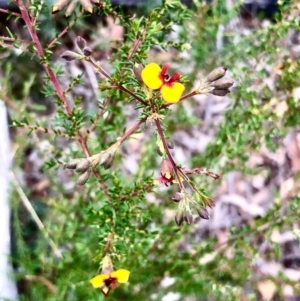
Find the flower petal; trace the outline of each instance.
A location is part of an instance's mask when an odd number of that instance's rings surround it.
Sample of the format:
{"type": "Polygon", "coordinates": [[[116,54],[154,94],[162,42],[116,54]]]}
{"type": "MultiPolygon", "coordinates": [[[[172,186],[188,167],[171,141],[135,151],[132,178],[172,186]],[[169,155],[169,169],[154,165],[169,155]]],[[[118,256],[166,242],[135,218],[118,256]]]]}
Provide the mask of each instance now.
{"type": "Polygon", "coordinates": [[[109,293],[111,288],[105,285],[100,288],[104,296],[107,297],[109,293]]]}
{"type": "Polygon", "coordinates": [[[116,278],[119,283],[126,283],[128,281],[130,273],[128,270],[122,269],[120,269],[116,271],[112,273],[111,272],[111,277],[114,278],[116,278]]]}
{"type": "Polygon", "coordinates": [[[161,71],[161,68],[155,63],[150,63],[142,70],[141,75],[143,81],[147,87],[154,90],[158,89],[163,85],[163,81],[161,80],[159,76],[161,71]]]}
{"type": "Polygon", "coordinates": [[[90,282],[93,286],[94,288],[98,288],[103,284],[104,280],[109,279],[109,275],[105,274],[102,274],[98,275],[91,279],[90,282]]]}
{"type": "Polygon", "coordinates": [[[160,91],[161,91],[162,98],[166,101],[171,103],[175,103],[178,102],[182,94],[185,89],[184,85],[183,85],[180,83],[173,83],[170,85],[164,84],[162,87],[160,91]]]}

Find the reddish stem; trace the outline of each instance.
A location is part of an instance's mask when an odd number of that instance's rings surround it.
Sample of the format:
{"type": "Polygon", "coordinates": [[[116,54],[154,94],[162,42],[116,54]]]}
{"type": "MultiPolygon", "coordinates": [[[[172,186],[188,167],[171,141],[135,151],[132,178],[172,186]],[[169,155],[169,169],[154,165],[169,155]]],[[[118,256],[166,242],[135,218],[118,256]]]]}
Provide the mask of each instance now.
{"type": "MultiPolygon", "coordinates": [[[[21,0],[14,0],[20,9],[22,17],[26,25],[33,42],[36,48],[37,53],[40,58],[44,58],[44,51],[36,32],[36,31],[31,21],[27,8],[21,0]]],[[[67,114],[70,115],[72,114],[72,109],[68,103],[66,98],[55,74],[46,61],[43,65],[54,87],[58,97],[59,97],[63,104],[67,114]]],[[[78,140],[87,158],[91,156],[91,154],[86,143],[85,139],[81,133],[77,133],[78,140]]],[[[108,194],[108,190],[105,184],[99,179],[99,183],[103,191],[110,200],[113,198],[108,194]]],[[[102,177],[99,172],[94,170],[93,172],[98,179],[102,177]]]]}
{"type": "Polygon", "coordinates": [[[106,108],[108,104],[111,99],[110,97],[107,97],[102,107],[99,111],[94,121],[87,131],[87,133],[85,137],[84,138],[86,142],[90,134],[95,128],[98,121],[105,111],[106,108]]]}
{"type": "Polygon", "coordinates": [[[145,117],[142,119],[126,132],[119,140],[120,144],[121,144],[131,135],[146,121],[148,117],[145,117]]]}
{"type": "Polygon", "coordinates": [[[184,190],[184,187],[182,183],[181,179],[179,175],[177,166],[174,160],[173,159],[168,147],[167,144],[160,122],[158,119],[155,119],[155,122],[157,129],[159,135],[164,147],[164,149],[171,163],[177,179],[178,181],[179,186],[181,190],[184,190]]]}
{"type": "Polygon", "coordinates": [[[5,14],[10,14],[20,18],[21,16],[21,14],[9,11],[10,10],[0,8],[0,12],[7,13],[5,14]]]}
{"type": "Polygon", "coordinates": [[[58,40],[59,39],[65,34],[67,33],[69,29],[73,27],[73,26],[79,18],[83,15],[84,11],[84,9],[82,9],[75,19],[67,26],[64,29],[57,37],[50,42],[46,48],[47,49],[49,49],[53,47],[54,45],[58,40]]]}

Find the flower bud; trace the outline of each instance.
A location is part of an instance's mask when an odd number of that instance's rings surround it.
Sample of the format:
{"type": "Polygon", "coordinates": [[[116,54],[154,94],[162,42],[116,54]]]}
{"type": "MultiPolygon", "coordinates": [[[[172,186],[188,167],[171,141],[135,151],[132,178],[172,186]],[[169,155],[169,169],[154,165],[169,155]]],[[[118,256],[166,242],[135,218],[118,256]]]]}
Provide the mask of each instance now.
{"type": "Polygon", "coordinates": [[[103,165],[104,169],[109,169],[113,165],[115,157],[113,154],[109,154],[109,155],[106,161],[104,163],[103,161],[102,167],[103,165]]]}
{"type": "Polygon", "coordinates": [[[197,211],[200,218],[208,220],[209,218],[210,220],[210,216],[206,208],[202,207],[198,207],[200,208],[197,208],[197,211]]]}
{"type": "Polygon", "coordinates": [[[107,151],[99,153],[101,154],[98,161],[98,165],[102,166],[105,162],[109,159],[110,155],[109,151],[107,151]]]}
{"type": "Polygon", "coordinates": [[[163,160],[160,167],[161,175],[167,179],[170,180],[173,176],[173,167],[169,159],[163,159],[163,160]]]}
{"type": "Polygon", "coordinates": [[[174,149],[174,144],[172,140],[168,139],[169,140],[166,140],[168,148],[170,149],[174,149]]]}
{"type": "Polygon", "coordinates": [[[74,159],[64,165],[64,169],[76,169],[77,164],[83,159],[74,159]]]}
{"type": "Polygon", "coordinates": [[[136,63],[135,63],[133,67],[133,72],[135,76],[138,81],[138,82],[142,84],[143,82],[141,75],[141,73],[144,68],[142,64],[136,63]]]}
{"type": "Polygon", "coordinates": [[[213,200],[209,198],[206,198],[205,201],[206,205],[211,208],[215,206],[215,204],[213,200]]]}
{"type": "Polygon", "coordinates": [[[184,219],[188,225],[191,225],[193,221],[193,215],[191,213],[187,213],[184,215],[184,219]]]}
{"type": "Polygon", "coordinates": [[[89,1],[91,0],[80,0],[80,2],[85,10],[91,14],[93,13],[93,6],[91,2],[89,1]]]}
{"type": "Polygon", "coordinates": [[[52,7],[52,14],[58,13],[60,11],[71,1],[69,0],[60,0],[56,1],[52,7]]]}
{"type": "Polygon", "coordinates": [[[181,211],[177,211],[177,212],[175,216],[175,221],[178,226],[180,226],[183,222],[183,213],[181,211]]]}
{"type": "Polygon", "coordinates": [[[213,82],[223,77],[225,74],[227,70],[227,68],[223,67],[219,67],[215,69],[206,77],[206,81],[209,82],[213,82]]]}
{"type": "MultiPolygon", "coordinates": [[[[163,153],[165,153],[164,147],[162,141],[160,141],[157,147],[157,153],[161,156],[163,156],[163,153]]],[[[169,149],[173,149],[174,148],[174,144],[172,140],[168,139],[166,140],[167,146],[169,149]]]]}
{"type": "Polygon", "coordinates": [[[89,169],[87,170],[80,175],[77,180],[77,185],[81,186],[85,184],[89,178],[91,173],[91,170],[89,169]]]}
{"type": "Polygon", "coordinates": [[[183,198],[184,194],[180,192],[176,192],[172,197],[172,200],[175,202],[180,202],[183,198]]]}
{"type": "Polygon", "coordinates": [[[81,173],[86,172],[90,165],[90,161],[87,159],[81,159],[80,162],[79,161],[76,167],[76,172],[81,173]]]}
{"type": "Polygon", "coordinates": [[[102,273],[105,274],[109,274],[113,272],[113,264],[111,260],[110,255],[107,254],[102,260],[101,263],[102,269],[102,273]]]}
{"type": "Polygon", "coordinates": [[[162,150],[161,150],[160,146],[157,146],[157,150],[156,148],[158,154],[161,156],[163,156],[162,150]]]}
{"type": "Polygon", "coordinates": [[[72,1],[68,6],[65,14],[65,18],[66,16],[67,18],[71,16],[73,13],[75,9],[77,4],[76,1],[72,1]]]}
{"type": "Polygon", "coordinates": [[[88,57],[89,56],[92,54],[92,50],[89,46],[85,46],[87,47],[84,47],[83,52],[84,56],[88,57]]]}
{"type": "Polygon", "coordinates": [[[215,89],[210,93],[217,96],[224,96],[228,94],[229,92],[230,94],[230,90],[226,89],[215,89]]]}
{"type": "Polygon", "coordinates": [[[86,47],[86,40],[80,36],[79,35],[76,39],[76,43],[79,49],[84,49],[82,48],[86,47]]]}
{"type": "Polygon", "coordinates": [[[76,59],[79,59],[80,57],[81,56],[77,53],[76,53],[68,50],[64,52],[61,56],[61,58],[65,59],[67,61],[72,61],[76,59]]]}
{"type": "Polygon", "coordinates": [[[211,85],[217,89],[226,89],[230,88],[234,83],[233,80],[226,78],[222,78],[217,81],[216,81],[211,85]]]}

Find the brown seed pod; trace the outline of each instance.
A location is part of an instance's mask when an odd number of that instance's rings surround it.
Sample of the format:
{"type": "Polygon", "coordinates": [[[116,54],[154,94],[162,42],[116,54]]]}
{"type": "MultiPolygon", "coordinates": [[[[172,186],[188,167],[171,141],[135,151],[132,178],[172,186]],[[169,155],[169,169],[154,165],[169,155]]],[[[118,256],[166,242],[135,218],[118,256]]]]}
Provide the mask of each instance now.
{"type": "Polygon", "coordinates": [[[219,68],[215,68],[206,78],[207,82],[213,82],[223,77],[225,74],[227,70],[227,68],[223,67],[217,67],[219,68]]]}
{"type": "Polygon", "coordinates": [[[86,172],[90,165],[90,163],[88,159],[81,159],[80,162],[79,161],[76,167],[76,172],[81,173],[86,172]]]}
{"type": "Polygon", "coordinates": [[[101,166],[104,165],[107,160],[109,160],[109,159],[111,155],[112,154],[108,151],[104,151],[106,152],[102,152],[100,157],[99,158],[98,164],[101,166]]]}
{"type": "Polygon", "coordinates": [[[165,142],[167,142],[167,145],[169,149],[174,149],[174,142],[170,139],[169,139],[165,142]]]}
{"type": "Polygon", "coordinates": [[[84,56],[88,56],[87,57],[91,55],[92,54],[92,50],[89,46],[85,46],[87,47],[84,47],[83,52],[84,56]]]}
{"type": "Polygon", "coordinates": [[[77,164],[83,159],[74,159],[70,161],[64,165],[64,169],[76,169],[77,164]]]}
{"type": "Polygon", "coordinates": [[[79,35],[76,39],[76,44],[80,50],[81,49],[82,49],[87,46],[86,41],[85,39],[80,36],[79,35]]]}
{"type": "Polygon", "coordinates": [[[206,208],[202,207],[198,207],[200,208],[197,208],[197,211],[200,218],[208,220],[209,218],[210,220],[210,216],[206,208]]]}
{"type": "Polygon", "coordinates": [[[218,80],[213,83],[212,86],[216,88],[214,89],[227,89],[231,87],[234,83],[234,81],[230,79],[226,78],[222,78],[218,80]]]}
{"type": "Polygon", "coordinates": [[[72,1],[68,6],[66,11],[65,13],[65,17],[70,17],[73,13],[76,7],[77,3],[76,1],[72,1]]]}
{"type": "Polygon", "coordinates": [[[156,149],[158,154],[161,156],[163,156],[163,154],[160,147],[158,146],[157,145],[157,149],[156,149]]]}
{"type": "Polygon", "coordinates": [[[66,50],[68,51],[63,52],[63,55],[62,53],[61,58],[65,59],[67,61],[72,61],[76,59],[79,59],[80,57],[80,55],[72,51],[66,50]]]}
{"type": "Polygon", "coordinates": [[[89,169],[87,170],[78,177],[77,181],[77,185],[81,186],[85,184],[89,178],[91,173],[91,170],[89,169]]]}
{"type": "Polygon", "coordinates": [[[184,219],[188,225],[191,225],[193,221],[193,215],[189,213],[187,213],[184,215],[184,219]]]}
{"type": "Polygon", "coordinates": [[[133,67],[133,72],[135,76],[139,83],[143,84],[143,79],[142,81],[141,73],[144,68],[142,64],[136,63],[135,63],[133,67]]]}
{"type": "Polygon", "coordinates": [[[184,194],[180,192],[177,192],[173,194],[172,199],[174,202],[180,202],[183,198],[184,194]]]}
{"type": "Polygon", "coordinates": [[[180,226],[182,224],[184,219],[183,218],[183,213],[180,211],[178,211],[175,216],[175,221],[178,226],[180,226]]]}
{"type": "Polygon", "coordinates": [[[226,89],[215,89],[210,93],[217,96],[226,96],[229,92],[230,94],[230,90],[226,89]]]}
{"type": "Polygon", "coordinates": [[[110,155],[107,159],[102,165],[104,168],[105,169],[109,169],[113,165],[115,157],[114,155],[110,154],[110,155]]]}
{"type": "Polygon", "coordinates": [[[67,6],[70,1],[71,0],[60,0],[56,1],[52,7],[52,14],[58,13],[60,11],[66,6],[67,6]]]}
{"type": "Polygon", "coordinates": [[[85,10],[91,14],[93,13],[93,6],[91,2],[89,1],[91,0],[80,0],[80,2],[85,10]]]}

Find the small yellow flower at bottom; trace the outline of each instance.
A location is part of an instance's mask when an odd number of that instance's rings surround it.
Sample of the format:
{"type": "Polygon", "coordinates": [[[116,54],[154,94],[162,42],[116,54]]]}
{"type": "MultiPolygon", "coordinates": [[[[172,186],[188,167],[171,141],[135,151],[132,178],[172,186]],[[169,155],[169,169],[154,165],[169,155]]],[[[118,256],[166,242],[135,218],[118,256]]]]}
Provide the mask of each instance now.
{"type": "Polygon", "coordinates": [[[129,277],[130,273],[128,270],[123,269],[119,269],[119,270],[111,272],[110,274],[101,274],[96,276],[90,280],[90,281],[94,288],[100,288],[100,289],[105,297],[107,296],[111,289],[112,288],[116,288],[117,286],[117,282],[120,283],[124,283],[128,282],[129,277]]]}

